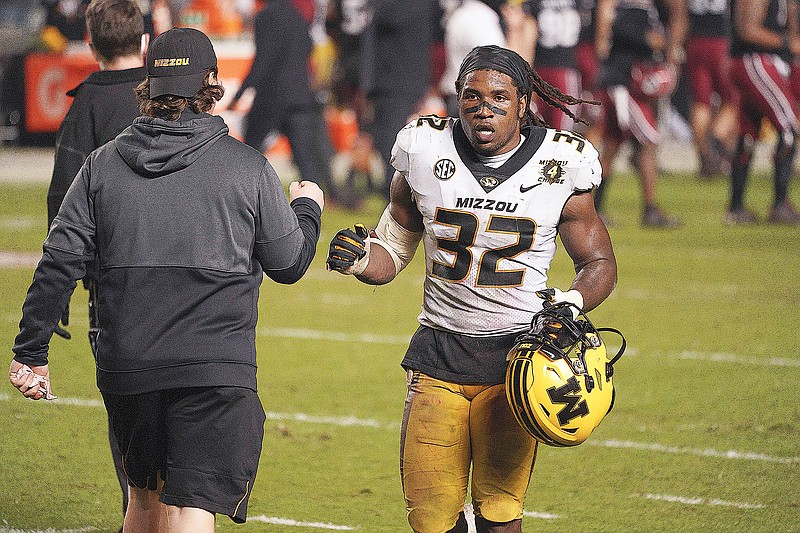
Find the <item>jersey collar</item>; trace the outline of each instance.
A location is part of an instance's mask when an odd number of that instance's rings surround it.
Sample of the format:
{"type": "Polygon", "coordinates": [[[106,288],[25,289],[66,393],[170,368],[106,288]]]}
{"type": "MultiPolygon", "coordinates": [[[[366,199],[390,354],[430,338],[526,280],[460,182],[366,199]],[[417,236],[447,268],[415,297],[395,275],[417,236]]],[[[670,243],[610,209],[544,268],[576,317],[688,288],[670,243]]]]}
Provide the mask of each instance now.
{"type": "Polygon", "coordinates": [[[467,138],[460,120],[457,120],[454,129],[454,144],[459,157],[485,192],[489,193],[522,168],[536,152],[544,140],[546,133],[546,129],[541,127],[529,126],[522,127],[522,131],[526,138],[522,145],[513,155],[510,159],[497,168],[493,168],[483,164],[467,138]]]}

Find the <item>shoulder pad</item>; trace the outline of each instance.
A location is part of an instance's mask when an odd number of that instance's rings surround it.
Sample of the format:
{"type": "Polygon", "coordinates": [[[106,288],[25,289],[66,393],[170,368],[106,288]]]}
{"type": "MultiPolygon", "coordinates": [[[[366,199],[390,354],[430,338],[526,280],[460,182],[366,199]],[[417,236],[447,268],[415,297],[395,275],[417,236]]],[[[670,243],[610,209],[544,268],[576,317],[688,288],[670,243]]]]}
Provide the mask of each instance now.
{"type": "Polygon", "coordinates": [[[445,141],[449,141],[452,137],[452,124],[454,119],[441,117],[434,115],[425,115],[413,120],[398,132],[392,152],[392,164],[398,171],[405,172],[408,168],[409,154],[419,153],[433,146],[445,141]]]}

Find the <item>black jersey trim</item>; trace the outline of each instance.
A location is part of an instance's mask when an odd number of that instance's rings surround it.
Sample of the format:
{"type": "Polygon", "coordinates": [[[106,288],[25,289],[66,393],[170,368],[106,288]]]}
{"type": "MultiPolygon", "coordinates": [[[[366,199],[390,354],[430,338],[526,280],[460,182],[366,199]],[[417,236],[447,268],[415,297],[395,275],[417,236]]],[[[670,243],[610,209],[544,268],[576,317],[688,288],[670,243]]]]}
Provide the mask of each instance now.
{"type": "Polygon", "coordinates": [[[525,137],[525,140],[520,148],[513,154],[511,158],[498,168],[493,168],[485,165],[479,160],[478,155],[472,147],[467,138],[460,120],[455,121],[453,138],[455,147],[459,157],[485,192],[490,192],[517,172],[532,158],[544,141],[547,132],[546,128],[531,126],[522,127],[522,133],[525,137]],[[487,180],[483,178],[494,178],[494,180],[487,180]]]}

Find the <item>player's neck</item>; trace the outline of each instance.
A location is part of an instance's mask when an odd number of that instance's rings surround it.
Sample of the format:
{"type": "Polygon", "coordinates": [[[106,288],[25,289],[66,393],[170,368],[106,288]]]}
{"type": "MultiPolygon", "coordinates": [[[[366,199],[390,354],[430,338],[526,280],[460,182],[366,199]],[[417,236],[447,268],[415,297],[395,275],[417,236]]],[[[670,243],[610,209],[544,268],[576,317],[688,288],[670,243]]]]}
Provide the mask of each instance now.
{"type": "Polygon", "coordinates": [[[140,54],[133,54],[135,55],[122,56],[110,61],[101,60],[99,62],[101,70],[123,70],[137,68],[144,66],[144,60],[140,54]]]}
{"type": "Polygon", "coordinates": [[[478,158],[481,163],[492,168],[498,168],[512,157],[519,149],[522,145],[525,139],[525,136],[521,134],[519,142],[514,148],[507,152],[490,156],[483,156],[478,153],[478,158]]]}

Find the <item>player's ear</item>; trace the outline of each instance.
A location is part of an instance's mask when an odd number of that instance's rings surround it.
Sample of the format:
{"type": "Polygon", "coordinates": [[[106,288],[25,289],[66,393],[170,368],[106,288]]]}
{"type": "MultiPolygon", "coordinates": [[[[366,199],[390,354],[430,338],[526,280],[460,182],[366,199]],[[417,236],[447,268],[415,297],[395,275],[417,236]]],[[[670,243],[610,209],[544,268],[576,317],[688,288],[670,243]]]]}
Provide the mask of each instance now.
{"type": "Polygon", "coordinates": [[[519,101],[518,117],[521,121],[525,116],[529,107],[528,96],[524,94],[520,96],[519,101]]]}
{"type": "Polygon", "coordinates": [[[143,33],[141,37],[140,50],[142,57],[146,57],[149,46],[150,40],[150,33],[143,33]]]}

